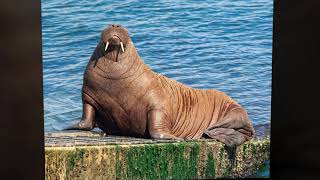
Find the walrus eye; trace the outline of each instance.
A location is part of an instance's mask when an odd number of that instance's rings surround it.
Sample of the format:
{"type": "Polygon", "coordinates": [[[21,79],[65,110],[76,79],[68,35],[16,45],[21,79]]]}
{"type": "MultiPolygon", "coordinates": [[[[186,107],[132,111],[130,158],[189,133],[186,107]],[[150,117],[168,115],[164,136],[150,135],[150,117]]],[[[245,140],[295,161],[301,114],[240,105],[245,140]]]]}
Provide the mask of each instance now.
{"type": "Polygon", "coordinates": [[[109,44],[108,40],[105,47],[105,50],[106,52],[109,44]]]}
{"type": "Polygon", "coordinates": [[[122,42],[120,42],[121,47],[122,51],[123,53],[124,51],[124,47],[122,42]]]}

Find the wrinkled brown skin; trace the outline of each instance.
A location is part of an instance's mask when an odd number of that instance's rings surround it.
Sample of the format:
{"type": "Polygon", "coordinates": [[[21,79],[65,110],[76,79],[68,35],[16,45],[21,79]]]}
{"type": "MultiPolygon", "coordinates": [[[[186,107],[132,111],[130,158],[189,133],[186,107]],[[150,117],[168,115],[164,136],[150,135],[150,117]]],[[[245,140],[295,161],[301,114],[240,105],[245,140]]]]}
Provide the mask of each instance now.
{"type": "Polygon", "coordinates": [[[245,110],[235,101],[222,92],[215,90],[203,90],[191,88],[183,84],[152,71],[143,61],[139,56],[128,34],[127,30],[119,25],[111,25],[103,30],[100,41],[97,46],[86,68],[84,75],[82,92],[83,110],[82,118],[80,122],[70,126],[65,129],[82,130],[90,130],[97,126],[108,134],[150,138],[161,139],[198,139],[202,137],[213,138],[218,140],[231,147],[236,146],[252,138],[255,133],[251,123],[245,110]],[[111,42],[106,53],[104,50],[107,41],[111,42]],[[119,41],[123,42],[125,52],[121,51],[119,41]],[[117,35],[118,38],[112,39],[113,35],[117,35]]]}

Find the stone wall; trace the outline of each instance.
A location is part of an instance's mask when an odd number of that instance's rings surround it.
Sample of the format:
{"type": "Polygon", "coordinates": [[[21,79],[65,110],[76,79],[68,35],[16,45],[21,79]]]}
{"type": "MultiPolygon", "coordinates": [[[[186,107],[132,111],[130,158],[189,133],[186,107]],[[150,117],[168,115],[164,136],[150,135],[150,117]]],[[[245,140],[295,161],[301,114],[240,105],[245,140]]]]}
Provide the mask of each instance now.
{"type": "MultiPolygon", "coordinates": [[[[157,142],[140,139],[139,143],[133,143],[129,138],[128,141],[121,140],[103,144],[92,143],[84,143],[76,145],[62,146],[66,143],[52,145],[48,142],[45,148],[45,165],[46,179],[130,179],[200,179],[230,177],[245,177],[257,171],[270,157],[270,142],[268,137],[263,139],[255,139],[245,143],[235,149],[228,149],[221,143],[214,140],[182,141],[157,141],[157,142]]],[[[69,136],[69,138],[63,138],[75,143],[71,139],[78,136],[69,136]]],[[[87,137],[83,134],[82,139],[87,137]]],[[[62,137],[51,135],[51,137],[62,137]]],[[[104,137],[94,136],[98,138],[104,137]]]]}

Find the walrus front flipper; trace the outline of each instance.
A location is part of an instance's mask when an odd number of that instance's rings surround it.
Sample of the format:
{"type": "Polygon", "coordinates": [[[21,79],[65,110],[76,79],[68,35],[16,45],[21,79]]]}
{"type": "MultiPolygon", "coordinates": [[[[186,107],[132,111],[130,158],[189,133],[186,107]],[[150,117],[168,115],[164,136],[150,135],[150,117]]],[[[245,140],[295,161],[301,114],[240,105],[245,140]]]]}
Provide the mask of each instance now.
{"type": "Polygon", "coordinates": [[[177,140],[183,140],[183,138],[177,137],[172,134],[171,135],[171,130],[169,129],[170,125],[168,125],[168,123],[165,118],[165,114],[160,110],[152,110],[148,112],[148,130],[151,138],[158,139],[177,140]]]}
{"type": "Polygon", "coordinates": [[[93,129],[95,126],[96,125],[95,120],[95,110],[90,104],[84,103],[83,106],[83,112],[81,121],[77,123],[71,125],[65,128],[64,130],[85,130],[89,131],[93,129]]]}
{"type": "Polygon", "coordinates": [[[82,130],[89,131],[93,129],[95,127],[92,127],[91,123],[87,123],[87,121],[83,120],[80,121],[80,122],[70,125],[62,130],[82,130]]]}

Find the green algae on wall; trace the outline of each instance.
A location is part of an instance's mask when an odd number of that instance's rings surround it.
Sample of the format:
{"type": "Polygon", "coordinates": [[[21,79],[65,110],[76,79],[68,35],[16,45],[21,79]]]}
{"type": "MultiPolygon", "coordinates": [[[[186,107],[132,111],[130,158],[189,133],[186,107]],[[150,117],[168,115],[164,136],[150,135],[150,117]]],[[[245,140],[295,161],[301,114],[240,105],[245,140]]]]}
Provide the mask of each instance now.
{"type": "Polygon", "coordinates": [[[82,149],[77,149],[74,151],[70,151],[68,156],[69,156],[67,165],[66,170],[66,176],[68,176],[69,172],[74,169],[74,167],[77,161],[79,161],[83,160],[84,155],[85,151],[85,149],[81,148],[82,149]]]}
{"type": "Polygon", "coordinates": [[[205,175],[206,178],[215,178],[215,163],[212,153],[209,152],[208,154],[208,158],[206,166],[205,175]]]}
{"type": "Polygon", "coordinates": [[[131,179],[162,179],[166,178],[175,179],[197,178],[197,167],[200,145],[196,143],[180,143],[174,144],[168,143],[166,144],[158,144],[146,145],[134,146],[126,148],[125,149],[120,156],[117,156],[117,161],[120,162],[120,157],[125,158],[123,159],[126,163],[119,165],[119,162],[116,169],[117,180],[119,178],[127,177],[131,179]],[[128,171],[126,172],[122,171],[125,169],[128,171]]]}
{"type": "Polygon", "coordinates": [[[75,147],[46,147],[46,179],[71,179],[75,178],[80,179],[200,179],[230,177],[245,177],[257,171],[269,157],[270,141],[268,140],[260,140],[250,141],[240,146],[235,150],[233,159],[230,159],[230,154],[225,148],[223,144],[216,141],[187,141],[171,143],[133,144],[119,145],[87,146],[75,147]]]}

